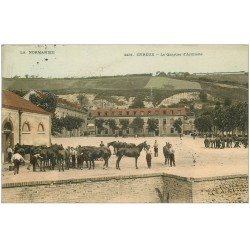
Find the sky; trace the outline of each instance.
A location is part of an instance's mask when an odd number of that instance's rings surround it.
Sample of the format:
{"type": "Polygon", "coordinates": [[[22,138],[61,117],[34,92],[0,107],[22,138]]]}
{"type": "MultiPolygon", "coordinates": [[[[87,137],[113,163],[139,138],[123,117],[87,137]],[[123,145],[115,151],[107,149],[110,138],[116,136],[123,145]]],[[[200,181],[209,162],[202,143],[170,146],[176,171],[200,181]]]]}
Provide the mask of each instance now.
{"type": "Polygon", "coordinates": [[[2,45],[2,76],[7,78],[16,76],[23,77],[26,75],[48,78],[77,77],[106,76],[132,74],[153,73],[158,71],[171,72],[187,72],[191,73],[208,72],[229,72],[244,71],[248,72],[248,45],[2,45]],[[150,53],[150,55],[142,55],[142,53],[150,53]]]}

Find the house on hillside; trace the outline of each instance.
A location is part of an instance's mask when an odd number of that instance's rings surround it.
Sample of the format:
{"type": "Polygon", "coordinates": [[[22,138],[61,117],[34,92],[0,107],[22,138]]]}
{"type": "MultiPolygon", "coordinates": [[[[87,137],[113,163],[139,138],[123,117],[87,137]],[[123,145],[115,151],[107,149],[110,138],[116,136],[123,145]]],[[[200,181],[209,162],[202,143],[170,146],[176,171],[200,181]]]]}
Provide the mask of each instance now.
{"type": "MultiPolygon", "coordinates": [[[[65,99],[58,97],[56,97],[57,101],[57,106],[55,112],[56,116],[59,118],[70,116],[81,118],[83,121],[82,125],[80,128],[70,132],[65,130],[62,132],[62,136],[80,136],[84,135],[87,131],[87,110],[81,108],[79,104],[75,102],[71,102],[65,99]]],[[[24,99],[29,100],[30,96],[30,95],[34,94],[42,98],[45,94],[44,92],[37,90],[31,90],[23,96],[24,99]]]]}
{"type": "Polygon", "coordinates": [[[180,119],[182,122],[182,133],[194,131],[194,116],[195,115],[191,114],[191,120],[189,120],[190,114],[188,114],[188,110],[185,108],[138,108],[134,109],[97,109],[92,111],[92,115],[96,120],[102,120],[106,121],[111,120],[115,120],[117,125],[117,129],[113,130],[106,122],[104,125],[104,129],[100,131],[96,126],[96,135],[104,135],[108,136],[113,135],[125,135],[132,136],[136,134],[147,136],[150,135],[157,136],[161,136],[178,135],[178,131],[173,127],[175,120],[180,119]],[[143,128],[137,131],[129,126],[124,130],[122,128],[122,120],[127,120],[130,125],[136,117],[143,119],[143,128]],[[148,126],[148,119],[155,119],[158,124],[158,128],[153,132],[149,131],[148,126]]]}
{"type": "Polygon", "coordinates": [[[4,162],[7,158],[7,149],[10,145],[13,148],[17,143],[27,145],[42,145],[51,146],[51,114],[38,107],[29,101],[26,100],[10,91],[3,91],[2,94],[2,159],[4,162]]]}

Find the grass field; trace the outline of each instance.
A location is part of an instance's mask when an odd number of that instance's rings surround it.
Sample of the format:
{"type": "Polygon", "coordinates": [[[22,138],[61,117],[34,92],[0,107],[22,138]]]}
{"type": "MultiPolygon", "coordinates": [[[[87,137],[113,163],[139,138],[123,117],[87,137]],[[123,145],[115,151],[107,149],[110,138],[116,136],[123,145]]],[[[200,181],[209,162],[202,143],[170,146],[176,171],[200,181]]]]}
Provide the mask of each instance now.
{"type": "Polygon", "coordinates": [[[200,90],[201,88],[200,84],[197,82],[182,80],[175,79],[166,77],[151,77],[145,88],[149,88],[166,89],[174,90],[181,89],[191,89],[200,90]]]}

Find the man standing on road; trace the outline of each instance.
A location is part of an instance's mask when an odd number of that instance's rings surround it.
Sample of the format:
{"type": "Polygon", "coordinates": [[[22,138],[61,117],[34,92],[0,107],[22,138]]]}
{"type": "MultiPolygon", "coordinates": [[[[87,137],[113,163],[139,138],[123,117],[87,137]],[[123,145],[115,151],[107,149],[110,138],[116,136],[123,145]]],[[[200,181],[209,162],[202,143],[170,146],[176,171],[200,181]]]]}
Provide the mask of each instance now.
{"type": "Polygon", "coordinates": [[[170,167],[172,167],[172,164],[175,168],[175,154],[174,156],[175,152],[172,145],[170,145],[170,150],[169,148],[170,156],[170,167]]]}
{"type": "Polygon", "coordinates": [[[154,147],[154,156],[157,157],[158,157],[158,145],[157,140],[155,140],[154,147]]]}
{"type": "Polygon", "coordinates": [[[9,148],[8,146],[7,150],[8,162],[11,163],[11,160],[13,152],[12,148],[11,148],[9,144],[9,148]]]}
{"type": "Polygon", "coordinates": [[[11,160],[14,164],[14,175],[19,174],[19,167],[21,163],[25,163],[24,159],[19,153],[15,153],[12,158],[11,160]]]}
{"type": "Polygon", "coordinates": [[[104,147],[105,146],[103,142],[104,141],[101,141],[100,146],[100,147],[104,147]]]}
{"type": "Polygon", "coordinates": [[[148,146],[146,153],[146,159],[148,168],[150,169],[151,167],[152,153],[150,149],[150,146],[148,146]]]}

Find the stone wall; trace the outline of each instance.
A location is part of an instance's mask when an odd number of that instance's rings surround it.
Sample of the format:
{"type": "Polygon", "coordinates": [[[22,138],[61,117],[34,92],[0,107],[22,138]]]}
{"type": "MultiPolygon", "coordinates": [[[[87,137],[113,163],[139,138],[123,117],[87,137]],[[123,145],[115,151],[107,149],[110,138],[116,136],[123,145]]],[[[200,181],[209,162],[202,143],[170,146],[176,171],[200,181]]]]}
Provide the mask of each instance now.
{"type": "Polygon", "coordinates": [[[36,182],[13,184],[4,184],[2,190],[2,202],[78,202],[160,202],[160,201],[155,188],[163,189],[163,180],[161,175],[143,175],[137,176],[130,177],[126,176],[120,177],[93,178],[89,179],[60,181],[36,182]]]}
{"type": "Polygon", "coordinates": [[[164,200],[165,202],[174,203],[183,203],[183,202],[187,203],[191,203],[192,201],[192,182],[190,182],[188,178],[178,176],[170,175],[164,175],[163,180],[164,178],[164,200]]]}
{"type": "Polygon", "coordinates": [[[166,174],[159,173],[155,174],[149,174],[129,176],[88,178],[69,180],[47,181],[20,183],[7,183],[2,185],[2,202],[50,202],[139,202],[149,202],[153,203],[166,202],[172,203],[213,202],[248,202],[248,176],[244,175],[230,176],[207,178],[189,178],[166,174]]]}
{"type": "Polygon", "coordinates": [[[193,202],[212,202],[221,203],[244,202],[249,202],[248,187],[248,176],[244,175],[239,175],[235,176],[225,176],[213,178],[208,178],[198,179],[193,182],[193,202]]]}

